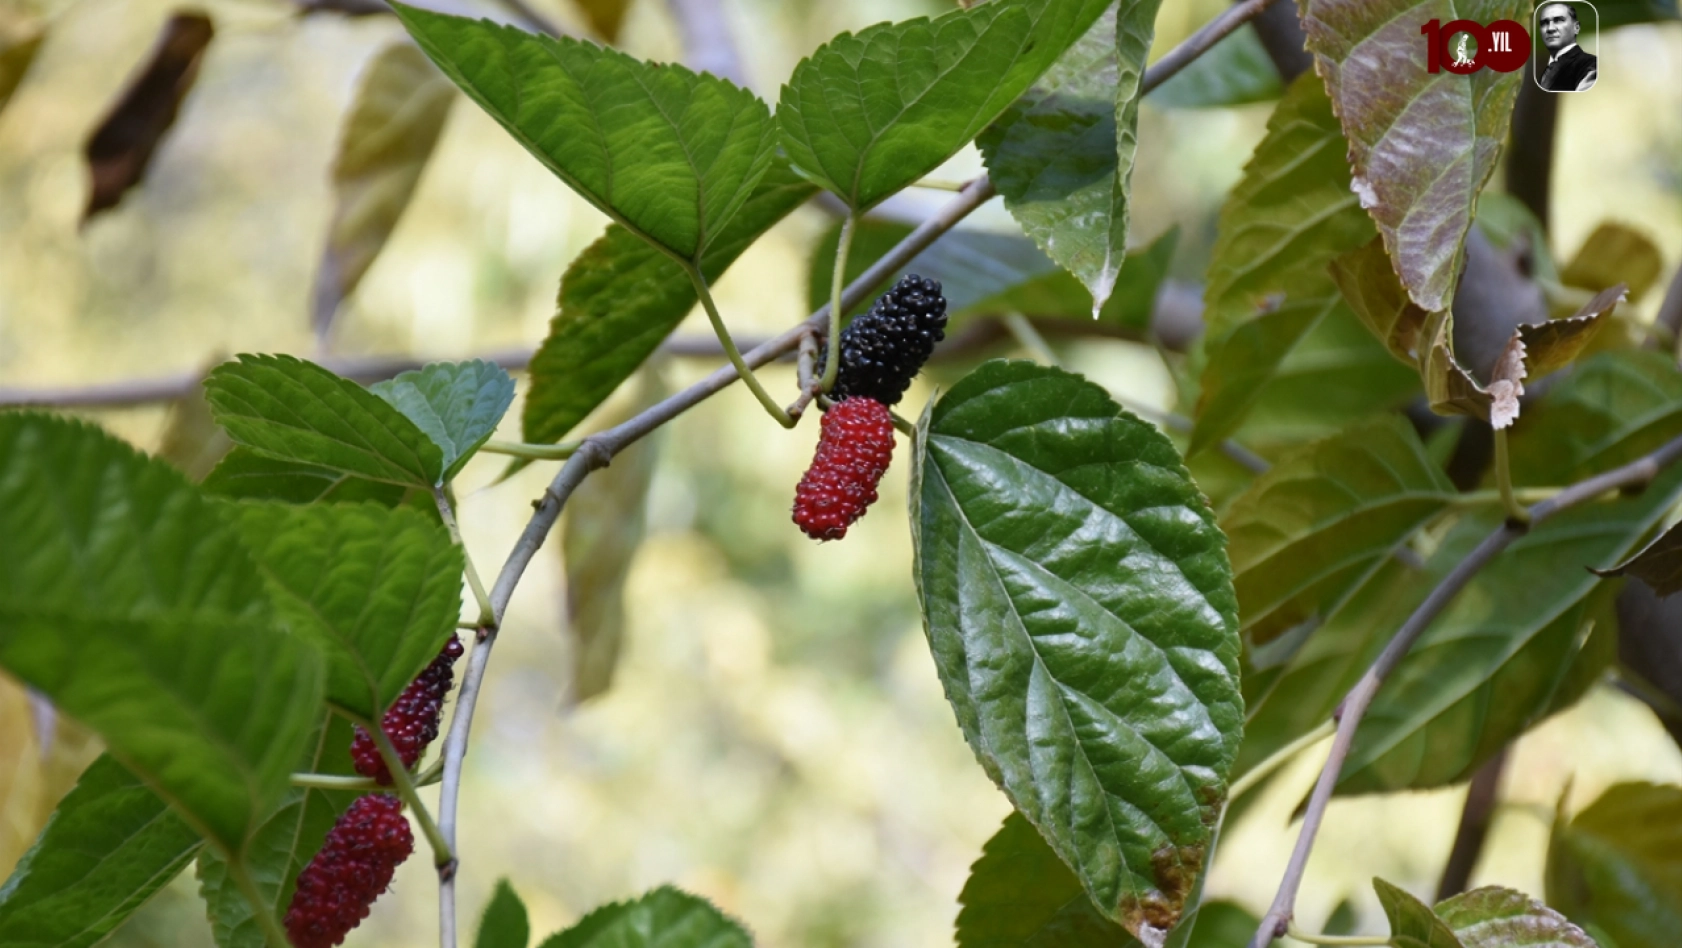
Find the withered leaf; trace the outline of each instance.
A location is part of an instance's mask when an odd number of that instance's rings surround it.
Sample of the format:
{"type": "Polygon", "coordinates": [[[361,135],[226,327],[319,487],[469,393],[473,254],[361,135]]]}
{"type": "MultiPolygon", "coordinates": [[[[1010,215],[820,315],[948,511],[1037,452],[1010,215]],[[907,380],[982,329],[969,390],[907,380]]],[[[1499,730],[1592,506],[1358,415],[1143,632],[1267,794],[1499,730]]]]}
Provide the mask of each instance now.
{"type": "Polygon", "coordinates": [[[89,139],[84,151],[91,171],[92,188],[83,221],[118,204],[127,191],[140,182],[157,147],[173,124],[181,103],[193,85],[204,54],[215,32],[208,14],[196,11],[179,11],[164,25],[153,51],[89,139]]]}
{"type": "Polygon", "coordinates": [[[1526,349],[1527,378],[1536,379],[1562,368],[1576,359],[1590,343],[1603,323],[1603,318],[1609,316],[1618,304],[1626,298],[1628,287],[1621,282],[1600,292],[1571,317],[1542,323],[1521,325],[1518,330],[1526,349]]]}
{"type": "Polygon", "coordinates": [[[1559,274],[1560,282],[1566,285],[1600,291],[1621,283],[1627,284],[1629,300],[1638,301],[1657,280],[1663,268],[1663,259],[1660,251],[1646,236],[1627,226],[1604,221],[1586,238],[1581,247],[1559,274]]]}
{"type": "Polygon", "coordinates": [[[1400,283],[1381,237],[1374,237],[1368,244],[1335,258],[1328,267],[1344,298],[1362,321],[1398,360],[1410,365],[1418,364],[1420,337],[1430,314],[1413,303],[1400,283]]]}
{"type": "Polygon", "coordinates": [[[1682,522],[1667,530],[1646,547],[1622,564],[1607,570],[1592,569],[1596,574],[1605,577],[1635,576],[1643,580],[1662,598],[1682,590],[1682,522]]]}

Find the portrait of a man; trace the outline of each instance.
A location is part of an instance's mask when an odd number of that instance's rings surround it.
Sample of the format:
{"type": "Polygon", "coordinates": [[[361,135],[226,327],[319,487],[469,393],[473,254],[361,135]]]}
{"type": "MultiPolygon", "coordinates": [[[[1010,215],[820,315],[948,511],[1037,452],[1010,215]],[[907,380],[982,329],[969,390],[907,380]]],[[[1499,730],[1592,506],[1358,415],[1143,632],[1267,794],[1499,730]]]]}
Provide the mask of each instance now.
{"type": "Polygon", "coordinates": [[[1597,57],[1586,52],[1576,43],[1582,27],[1573,5],[1565,2],[1543,3],[1537,14],[1538,31],[1548,58],[1537,57],[1535,64],[1537,80],[1543,89],[1552,92],[1587,91],[1597,80],[1597,57]]]}

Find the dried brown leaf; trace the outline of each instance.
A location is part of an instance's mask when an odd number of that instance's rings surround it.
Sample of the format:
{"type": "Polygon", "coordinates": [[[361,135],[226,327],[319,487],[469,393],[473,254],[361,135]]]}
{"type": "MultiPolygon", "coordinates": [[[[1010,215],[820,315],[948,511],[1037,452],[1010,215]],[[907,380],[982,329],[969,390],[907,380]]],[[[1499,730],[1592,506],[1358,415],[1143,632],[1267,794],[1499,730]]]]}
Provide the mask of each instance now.
{"type": "Polygon", "coordinates": [[[1521,325],[1518,331],[1525,345],[1528,378],[1535,379],[1554,372],[1575,360],[1589,345],[1605,320],[1626,297],[1627,287],[1619,283],[1599,293],[1571,317],[1542,323],[1521,325]]]}
{"type": "Polygon", "coordinates": [[[195,11],[181,11],[173,15],[163,28],[149,57],[84,146],[93,184],[83,223],[94,215],[117,205],[128,190],[139,183],[156,149],[173,124],[181,103],[194,83],[202,58],[215,32],[209,15],[195,11]]]}

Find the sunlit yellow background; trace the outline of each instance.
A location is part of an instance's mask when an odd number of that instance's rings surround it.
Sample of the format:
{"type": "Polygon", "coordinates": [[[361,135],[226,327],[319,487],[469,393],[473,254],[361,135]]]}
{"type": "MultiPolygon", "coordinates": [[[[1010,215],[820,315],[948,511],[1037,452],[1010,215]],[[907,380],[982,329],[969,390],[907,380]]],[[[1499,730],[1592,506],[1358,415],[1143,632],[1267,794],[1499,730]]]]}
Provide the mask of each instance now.
{"type": "MultiPolygon", "coordinates": [[[[966,870],[1008,809],[965,747],[935,679],[912,596],[902,447],[878,505],[844,542],[814,546],[787,521],[793,486],[812,451],[815,425],[783,433],[738,385],[682,418],[662,435],[648,531],[628,584],[629,640],[614,690],[580,708],[568,702],[569,643],[557,542],[543,549],[514,598],[478,713],[463,795],[461,915],[475,920],[496,878],[509,876],[530,907],[537,936],[569,924],[594,905],[670,882],[706,895],[748,924],[767,947],[946,945],[966,870]]],[[[173,6],[161,0],[43,0],[54,25],[34,69],[0,118],[0,385],[69,385],[178,373],[239,351],[313,352],[306,299],[330,211],[327,170],[361,63],[401,33],[393,19],[295,18],[284,0],[205,0],[219,30],[196,86],[144,183],[119,209],[77,229],[86,186],[80,147],[173,6]]],[[[410,212],[337,325],[330,352],[454,358],[541,341],[564,266],[605,224],[467,101],[458,102],[410,212]]],[[[1682,245],[1682,24],[1627,29],[1602,37],[1600,85],[1563,105],[1555,194],[1556,254],[1569,255],[1598,221],[1614,217],[1649,234],[1674,268],[1682,245]]],[[[1520,742],[1491,845],[1474,879],[1540,893],[1546,822],[1562,785],[1575,777],[1574,807],[1621,778],[1682,781],[1682,756],[1641,706],[1604,688],[1520,742]]],[[[1175,275],[1196,280],[1213,236],[1213,215],[1262,131],[1269,106],[1210,112],[1142,112],[1132,220],[1136,245],[1179,223],[1184,232],[1175,275]]],[[[1303,893],[1303,919],[1313,925],[1349,896],[1371,932],[1382,924],[1368,881],[1376,873],[1428,895],[1450,843],[1463,789],[1334,803],[1303,893]]],[[[769,100],[798,59],[836,31],[943,9],[931,0],[724,0],[751,84],[769,100]]],[[[93,749],[67,734],[44,765],[19,691],[0,681],[0,871],[9,866],[93,749]]],[[[721,280],[717,299],[739,334],[772,333],[803,317],[808,250],[831,219],[809,207],[780,225],[721,280]]],[[[1311,753],[1226,835],[1209,890],[1264,908],[1295,834],[1286,821],[1319,761],[1311,753]]],[[[483,570],[498,566],[554,467],[541,464],[494,488],[495,461],[471,465],[462,482],[465,540],[483,570]]],[[[435,944],[436,891],[426,858],[412,859],[350,946],[435,944]]],[[[1171,386],[1151,353],[1128,344],[1091,342],[1064,350],[1069,362],[1140,403],[1166,405],[1171,386]]],[[[190,873],[142,910],[112,943],[168,946],[209,944],[190,873]]],[[[637,0],[620,43],[643,58],[682,58],[663,0],[637,0]]],[[[1168,0],[1158,22],[1159,54],[1223,7],[1219,0],[1168,0]]],[[[142,447],[156,447],[165,412],[153,405],[95,415],[142,447]]],[[[567,0],[533,2],[573,28],[584,23],[567,0]]],[[[679,386],[713,367],[690,360],[668,368],[679,386]]],[[[940,173],[954,179],[981,169],[969,150],[940,173]]],[[[1011,226],[996,203],[973,217],[976,226],[1011,226]]],[[[793,396],[790,372],[766,372],[773,391],[793,396]]],[[[905,407],[913,415],[929,393],[917,388],[905,407]]],[[[517,405],[502,435],[517,438],[517,405]]]]}

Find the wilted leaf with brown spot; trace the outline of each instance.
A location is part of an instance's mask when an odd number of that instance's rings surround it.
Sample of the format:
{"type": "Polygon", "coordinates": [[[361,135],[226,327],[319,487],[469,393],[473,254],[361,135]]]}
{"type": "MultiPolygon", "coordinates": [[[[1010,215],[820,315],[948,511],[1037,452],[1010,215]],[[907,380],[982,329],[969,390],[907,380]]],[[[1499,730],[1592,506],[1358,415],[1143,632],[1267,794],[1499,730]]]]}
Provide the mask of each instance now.
{"type": "Polygon", "coordinates": [[[175,121],[181,103],[193,85],[204,54],[215,32],[209,16],[201,12],[187,11],[175,13],[165,25],[148,60],[130,80],[128,86],[84,147],[93,183],[83,221],[118,204],[127,190],[139,183],[157,147],[175,121]]]}
{"type": "Polygon", "coordinates": [[[454,87],[414,44],[402,41],[383,48],[366,65],[357,95],[344,123],[332,176],[336,203],[313,293],[312,325],[318,338],[325,338],[340,302],[354,290],[391,235],[408,204],[441,133],[455,95],[454,87]]]}
{"type": "Polygon", "coordinates": [[[1682,591],[1682,524],[1676,524],[1666,531],[1645,548],[1623,563],[1611,569],[1604,570],[1594,569],[1595,574],[1605,577],[1635,576],[1646,582],[1661,598],[1682,591]]]}
{"type": "Polygon", "coordinates": [[[1423,68],[1424,43],[1419,26],[1433,19],[1447,22],[1463,18],[1486,24],[1503,18],[1526,23],[1531,6],[1527,0],[1304,0],[1301,23],[1349,145],[1353,189],[1376,224],[1414,302],[1429,313],[1449,308],[1462,259],[1462,246],[1474,215],[1478,193],[1495,169],[1523,70],[1502,74],[1486,68],[1466,77],[1444,70],[1432,75],[1423,68]]]}
{"type": "Polygon", "coordinates": [[[1596,227],[1559,275],[1560,282],[1566,285],[1600,291],[1621,283],[1628,285],[1629,300],[1638,301],[1657,280],[1663,268],[1663,259],[1659,250],[1650,239],[1632,228],[1615,223],[1605,222],[1596,227]]]}

